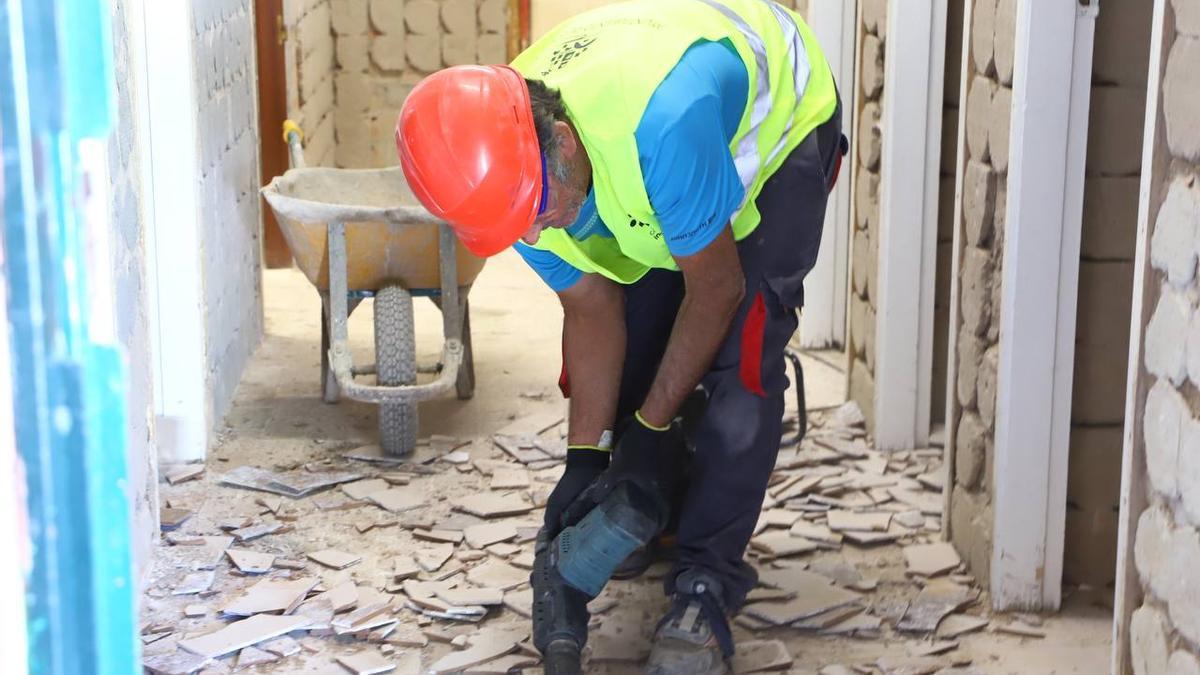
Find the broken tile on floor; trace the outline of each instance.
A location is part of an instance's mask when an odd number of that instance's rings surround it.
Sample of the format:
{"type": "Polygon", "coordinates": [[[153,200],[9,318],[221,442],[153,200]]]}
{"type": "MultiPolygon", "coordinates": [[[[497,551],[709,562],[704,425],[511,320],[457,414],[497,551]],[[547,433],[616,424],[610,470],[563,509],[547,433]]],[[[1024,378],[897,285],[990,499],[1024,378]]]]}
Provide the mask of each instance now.
{"type": "Polygon", "coordinates": [[[454,544],[444,544],[417,551],[414,555],[417,564],[426,572],[435,572],[447,562],[454,552],[454,544]]]}
{"type": "Polygon", "coordinates": [[[195,618],[207,616],[209,609],[208,605],[200,604],[190,604],[185,606],[183,612],[185,617],[191,618],[195,618]]]}
{"type": "Polygon", "coordinates": [[[950,639],[983,629],[990,623],[988,619],[965,614],[952,614],[942,619],[937,628],[936,635],[941,638],[950,639]]]}
{"type": "Polygon", "coordinates": [[[388,489],[392,485],[385,480],[377,478],[373,478],[342,484],[340,489],[348,498],[358,501],[362,501],[366,499],[368,495],[388,489]]]}
{"type": "Polygon", "coordinates": [[[939,542],[930,544],[904,546],[903,551],[907,564],[909,573],[927,577],[933,577],[949,571],[961,565],[961,560],[953,545],[947,542],[939,542]]]}
{"type": "Polygon", "coordinates": [[[493,443],[506,453],[523,464],[530,466],[540,461],[554,460],[549,455],[537,447],[534,438],[530,436],[513,436],[497,434],[493,436],[493,443]]]}
{"type": "Polygon", "coordinates": [[[890,488],[889,492],[895,500],[921,511],[924,515],[938,516],[942,515],[943,501],[942,493],[925,491],[919,492],[898,488],[890,488]]]}
{"type": "Polygon", "coordinates": [[[262,523],[239,529],[234,530],[230,533],[233,534],[237,541],[242,542],[252,541],[267,535],[276,533],[284,528],[284,524],[279,522],[272,522],[268,523],[262,523]]]}
{"type": "Polygon", "coordinates": [[[382,655],[379,651],[373,648],[369,648],[350,655],[336,657],[336,661],[356,675],[373,675],[379,673],[384,673],[395,669],[395,663],[382,655]]]}
{"type": "Polygon", "coordinates": [[[468,606],[472,605],[489,606],[495,606],[502,605],[504,601],[504,591],[496,588],[480,588],[465,587],[461,588],[438,590],[435,596],[452,606],[468,606]]]}
{"type": "Polygon", "coordinates": [[[464,536],[462,531],[454,530],[430,529],[417,528],[412,530],[412,535],[418,539],[435,542],[455,544],[462,541],[464,536]]]}
{"type": "Polygon", "coordinates": [[[182,525],[185,521],[193,515],[193,511],[187,509],[173,508],[162,508],[160,511],[160,529],[163,531],[168,531],[176,529],[182,525]]]}
{"type": "Polygon", "coordinates": [[[171,595],[188,595],[200,593],[209,589],[212,585],[215,579],[215,572],[211,570],[188,573],[171,591],[171,595]]]}
{"type": "Polygon", "coordinates": [[[463,532],[466,543],[474,549],[482,549],[496,543],[513,540],[517,535],[516,527],[510,522],[498,522],[494,523],[483,523],[467,527],[463,532]]]}
{"type": "Polygon", "coordinates": [[[265,651],[253,646],[247,646],[238,652],[236,669],[240,670],[256,666],[275,662],[279,660],[280,656],[265,651]]]}
{"type": "Polygon", "coordinates": [[[504,630],[494,629],[478,635],[470,640],[470,647],[462,651],[449,653],[434,663],[425,671],[431,675],[440,675],[462,671],[467,668],[496,659],[515,650],[519,641],[524,637],[521,630],[504,630]]]}
{"type": "Polygon", "coordinates": [[[263,642],[259,646],[262,650],[275,654],[280,657],[288,657],[300,652],[301,646],[299,642],[293,638],[287,635],[263,642]]]}
{"type": "Polygon", "coordinates": [[[829,529],[838,532],[848,532],[852,531],[865,532],[887,532],[893,514],[885,512],[870,512],[862,513],[843,510],[832,510],[827,515],[829,529]]]}
{"type": "Polygon", "coordinates": [[[262,574],[271,570],[275,560],[274,555],[243,549],[230,548],[224,552],[236,567],[247,574],[262,574]]]}
{"type": "Polygon", "coordinates": [[[489,487],[494,490],[518,489],[528,487],[530,483],[528,470],[522,469],[514,469],[499,469],[493,472],[489,487]]]}
{"type": "Polygon", "coordinates": [[[893,516],[893,522],[904,526],[911,529],[917,529],[923,527],[925,523],[925,516],[918,510],[911,510],[898,513],[893,516]]]}
{"type": "Polygon", "coordinates": [[[791,623],[792,627],[800,630],[817,631],[839,624],[863,612],[865,608],[857,603],[831,609],[801,620],[791,623]]]}
{"type": "Polygon", "coordinates": [[[776,557],[784,557],[811,552],[819,548],[817,544],[802,538],[795,537],[785,531],[773,530],[753,538],[749,544],[755,548],[776,557]]]}
{"type": "Polygon", "coordinates": [[[500,542],[486,547],[487,552],[505,558],[515,555],[523,550],[521,547],[505,542],[500,542]]]}
{"type": "Polygon", "coordinates": [[[286,472],[275,472],[248,465],[243,465],[221,476],[220,483],[293,497],[300,497],[347,482],[361,478],[362,474],[356,472],[328,471],[311,472],[295,470],[286,472]]]}
{"type": "Polygon", "coordinates": [[[155,675],[190,675],[204,667],[210,662],[209,657],[182,651],[173,651],[165,653],[144,657],[142,664],[147,671],[155,675]]]}
{"type": "Polygon", "coordinates": [[[796,597],[783,602],[761,602],[748,605],[743,610],[746,614],[777,625],[789,624],[835,608],[859,602],[860,598],[858,594],[818,581],[801,584],[802,588],[795,589],[797,593],[796,597]]]}
{"type": "Polygon", "coordinates": [[[863,612],[821,630],[819,634],[830,636],[850,636],[866,638],[874,638],[880,636],[883,618],[863,612]]]}
{"type": "Polygon", "coordinates": [[[782,641],[778,640],[754,640],[743,642],[737,645],[737,650],[733,660],[734,672],[741,674],[747,674],[784,669],[792,664],[793,658],[782,641]]]}
{"type": "Polygon", "coordinates": [[[251,586],[221,609],[222,613],[238,616],[248,616],[261,613],[274,612],[291,612],[320,581],[314,577],[299,579],[262,579],[251,586]]]}
{"type": "Polygon", "coordinates": [[[538,657],[514,653],[492,660],[469,667],[463,670],[463,675],[506,675],[514,671],[524,671],[536,665],[539,661],[538,657]]]}
{"type": "Polygon", "coordinates": [[[393,487],[373,493],[367,496],[367,500],[392,513],[400,513],[421,507],[426,504],[426,499],[411,487],[393,487]]]}
{"type": "Polygon", "coordinates": [[[165,477],[169,484],[174,485],[199,478],[205,472],[205,466],[202,462],[198,464],[191,464],[172,468],[167,471],[165,477]]]}
{"type": "Polygon", "coordinates": [[[509,591],[527,582],[529,578],[528,573],[505,562],[491,559],[467,571],[467,580],[478,586],[486,588],[498,588],[504,591],[509,591]]]}
{"type": "Polygon", "coordinates": [[[317,563],[336,570],[344,569],[361,561],[362,557],[334,549],[324,549],[312,553],[308,553],[307,557],[317,563]]]}
{"type": "Polygon", "coordinates": [[[309,625],[309,618],[301,616],[279,616],[267,614],[258,614],[249,618],[234,622],[214,632],[199,637],[182,640],[178,643],[181,648],[196,654],[215,658],[295,630],[303,629],[309,625]]]}
{"type": "Polygon", "coordinates": [[[956,584],[946,579],[934,579],[928,583],[911,603],[896,628],[905,632],[933,632],[942,618],[976,599],[979,594],[978,590],[956,584]]]}
{"type": "Polygon", "coordinates": [[[827,526],[815,524],[801,518],[799,519],[790,527],[789,534],[794,537],[800,537],[810,541],[835,546],[840,545],[843,539],[843,535],[832,532],[827,526]]]}
{"type": "Polygon", "coordinates": [[[518,493],[502,495],[480,493],[459,499],[454,505],[454,509],[483,518],[493,518],[527,513],[533,509],[533,505],[518,493]]]}

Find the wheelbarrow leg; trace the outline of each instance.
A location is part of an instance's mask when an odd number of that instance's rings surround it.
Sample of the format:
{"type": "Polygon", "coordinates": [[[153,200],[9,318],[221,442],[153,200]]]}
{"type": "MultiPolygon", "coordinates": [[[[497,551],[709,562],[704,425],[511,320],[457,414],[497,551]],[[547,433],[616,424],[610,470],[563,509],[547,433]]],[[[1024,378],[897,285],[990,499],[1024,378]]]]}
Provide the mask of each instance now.
{"type": "Polygon", "coordinates": [[[469,303],[464,292],[461,303],[463,356],[456,383],[456,389],[457,397],[461,400],[468,400],[473,397],[475,388],[475,376],[473,360],[473,352],[470,322],[470,314],[469,303]]]}
{"type": "MultiPolygon", "coordinates": [[[[321,375],[322,399],[325,403],[334,404],[338,402],[340,397],[340,391],[329,362],[330,334],[330,305],[328,292],[320,292],[322,304],[321,329],[321,375]]],[[[353,310],[362,302],[361,298],[351,298],[348,302],[348,313],[352,314],[353,310]]]]}
{"type": "MultiPolygon", "coordinates": [[[[461,328],[461,341],[463,345],[463,353],[462,360],[456,381],[456,390],[457,398],[461,400],[468,400],[473,398],[475,386],[475,376],[473,364],[473,353],[470,323],[470,313],[468,295],[471,286],[459,287],[459,324],[461,328]]],[[[431,300],[441,311],[445,312],[445,306],[440,297],[432,295],[431,300]]]]}

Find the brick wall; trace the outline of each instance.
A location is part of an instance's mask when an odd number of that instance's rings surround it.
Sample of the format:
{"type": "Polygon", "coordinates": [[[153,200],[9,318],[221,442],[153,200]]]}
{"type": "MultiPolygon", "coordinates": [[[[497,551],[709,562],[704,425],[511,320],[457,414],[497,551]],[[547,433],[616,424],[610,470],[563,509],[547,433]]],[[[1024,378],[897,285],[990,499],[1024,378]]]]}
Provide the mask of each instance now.
{"type": "Polygon", "coordinates": [[[1200,233],[1200,126],[1195,123],[1200,117],[1200,0],[1171,0],[1166,9],[1163,43],[1165,57],[1149,206],[1150,229],[1149,260],[1141,292],[1150,315],[1143,332],[1144,353],[1135,408],[1141,412],[1140,434],[1133,434],[1135,459],[1145,459],[1145,494],[1131,497],[1131,503],[1148,503],[1137,521],[1134,542],[1134,561],[1144,600],[1132,616],[1129,634],[1134,673],[1200,673],[1200,576],[1195,571],[1200,555],[1200,334],[1200,314],[1195,309],[1200,290],[1196,272],[1200,233]]]}
{"type": "Polygon", "coordinates": [[[218,423],[223,418],[246,363],[262,333],[260,214],[256,74],[252,0],[210,0],[193,4],[193,53],[199,146],[200,180],[198,191],[205,331],[206,378],[211,418],[218,423]]]}
{"type": "Polygon", "coordinates": [[[966,0],[948,0],[947,15],[941,146],[935,284],[931,405],[931,424],[944,423],[946,409],[949,330],[952,274],[955,189],[955,176],[958,162],[957,149],[960,92],[962,79],[963,19],[966,0]]]}
{"type": "Polygon", "coordinates": [[[299,124],[305,135],[305,157],[307,164],[315,166],[333,166],[335,154],[335,93],[334,89],[335,43],[332,32],[333,4],[341,4],[332,0],[284,0],[286,85],[288,94],[287,115],[299,124]]]}
{"type": "Polygon", "coordinates": [[[963,176],[959,264],[958,308],[957,343],[957,378],[947,395],[955,397],[947,441],[954,451],[954,477],[951,495],[950,536],[978,579],[985,581],[989,578],[993,521],[991,496],[1000,318],[999,306],[1006,199],[1015,30],[1016,0],[972,0],[968,63],[964,65],[963,76],[968,82],[965,116],[966,155],[963,176]]]}
{"type": "Polygon", "coordinates": [[[880,121],[884,87],[884,66],[888,0],[860,0],[859,23],[860,65],[856,92],[857,126],[851,132],[855,162],[854,227],[851,244],[851,291],[849,305],[849,331],[847,343],[849,355],[849,398],[857,402],[866,416],[868,429],[873,429],[876,307],[878,256],[880,161],[882,142],[880,121]]]}
{"type": "Polygon", "coordinates": [[[127,463],[129,500],[132,518],[132,553],[138,576],[148,560],[158,529],[157,489],[157,454],[154,441],[154,389],[147,289],[147,264],[140,178],[142,164],[138,149],[136,100],[130,50],[129,8],[125,0],[114,0],[111,5],[115,83],[116,124],[108,146],[110,251],[112,267],[113,302],[116,336],[130,366],[127,372],[127,404],[128,426],[127,463]]]}
{"type": "Polygon", "coordinates": [[[1096,25],[1082,229],[1066,523],[1066,543],[1064,553],[1064,582],[1111,590],[1114,583],[1126,374],[1118,358],[1128,352],[1136,230],[1152,3],[1102,2],[1096,25]]]}
{"type": "Polygon", "coordinates": [[[332,0],[332,28],[336,50],[334,76],[336,153],[334,159],[337,166],[360,168],[390,166],[397,163],[393,139],[395,118],[408,92],[423,76],[447,66],[475,63],[506,63],[507,1],[497,0],[332,0]]]}

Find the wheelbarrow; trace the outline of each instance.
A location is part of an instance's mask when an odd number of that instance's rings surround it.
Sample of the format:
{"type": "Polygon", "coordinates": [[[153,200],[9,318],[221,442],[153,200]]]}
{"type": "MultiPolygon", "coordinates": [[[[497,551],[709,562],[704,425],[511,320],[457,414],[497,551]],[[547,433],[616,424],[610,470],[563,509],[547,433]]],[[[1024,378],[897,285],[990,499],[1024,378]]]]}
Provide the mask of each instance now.
{"type": "Polygon", "coordinates": [[[417,402],[442,397],[454,389],[460,400],[473,397],[474,373],[467,294],[485,262],[461,247],[449,226],[426,211],[412,194],[399,167],[370,170],[305,167],[302,132],[291,120],[284,123],[284,135],[289,147],[291,168],[260,190],[273,211],[299,269],[316,288],[322,298],[322,397],[326,403],[337,403],[340,394],[352,399],[378,404],[380,444],[388,455],[405,455],[413,451],[419,430],[417,402]],[[413,308],[413,296],[430,298],[442,311],[444,342],[437,365],[418,367],[416,360],[413,308]],[[348,342],[348,318],[358,304],[373,296],[375,365],[354,366],[348,342]],[[417,384],[418,373],[436,373],[434,381],[417,384]],[[375,385],[360,383],[356,377],[375,374],[375,385]]]}

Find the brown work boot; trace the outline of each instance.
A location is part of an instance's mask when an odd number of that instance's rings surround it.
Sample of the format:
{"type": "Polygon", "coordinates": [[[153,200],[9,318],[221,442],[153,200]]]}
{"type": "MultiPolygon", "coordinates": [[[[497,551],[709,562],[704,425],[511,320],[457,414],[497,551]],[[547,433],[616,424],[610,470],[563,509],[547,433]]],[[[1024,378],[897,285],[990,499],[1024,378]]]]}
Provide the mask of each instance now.
{"type": "Polygon", "coordinates": [[[671,608],[659,624],[654,640],[653,648],[645,669],[646,675],[726,675],[731,672],[729,662],[733,654],[732,637],[721,599],[719,583],[705,575],[686,572],[677,579],[671,608]]]}

